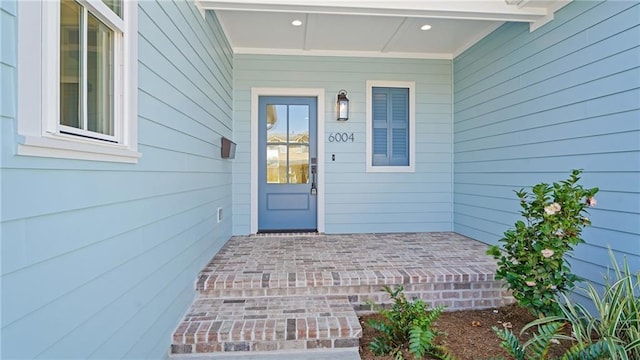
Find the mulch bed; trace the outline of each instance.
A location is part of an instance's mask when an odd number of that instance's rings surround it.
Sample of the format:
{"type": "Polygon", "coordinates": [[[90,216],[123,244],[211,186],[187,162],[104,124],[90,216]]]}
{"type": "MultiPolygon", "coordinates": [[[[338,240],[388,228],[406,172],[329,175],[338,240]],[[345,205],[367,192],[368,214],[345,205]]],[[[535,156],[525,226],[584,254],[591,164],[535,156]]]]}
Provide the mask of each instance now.
{"type": "MultiPolygon", "coordinates": [[[[434,325],[435,329],[445,334],[438,339],[438,343],[446,347],[457,360],[474,360],[498,358],[502,356],[506,359],[512,359],[500,345],[501,341],[492,329],[493,326],[501,327],[505,326],[510,327],[514,334],[519,335],[522,328],[535,318],[525,309],[520,307],[516,304],[511,304],[497,309],[471,310],[448,312],[444,312],[434,325]]],[[[368,348],[368,344],[376,335],[375,331],[365,324],[370,318],[381,319],[379,313],[360,317],[364,335],[360,341],[360,355],[363,360],[392,360],[391,356],[376,357],[368,348]]],[[[562,343],[553,347],[551,351],[551,358],[559,356],[572,344],[562,343]]],[[[530,331],[521,336],[521,342],[531,337],[530,331]]],[[[411,355],[407,353],[405,359],[413,359],[411,355]]]]}

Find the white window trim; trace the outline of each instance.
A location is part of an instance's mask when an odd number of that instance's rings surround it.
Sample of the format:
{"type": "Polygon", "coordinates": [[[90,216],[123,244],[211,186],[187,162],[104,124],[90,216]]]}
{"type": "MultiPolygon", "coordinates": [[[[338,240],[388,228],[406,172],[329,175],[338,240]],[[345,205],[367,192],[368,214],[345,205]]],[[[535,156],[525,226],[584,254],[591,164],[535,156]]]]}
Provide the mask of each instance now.
{"type": "MultiPolygon", "coordinates": [[[[119,99],[114,112],[118,113],[114,122],[116,143],[60,133],[59,126],[59,5],[57,1],[41,0],[43,1],[18,1],[18,127],[19,141],[17,155],[131,163],[136,163],[141,156],[137,151],[137,10],[138,6],[136,1],[123,1],[123,14],[124,20],[100,17],[106,23],[118,28],[123,27],[123,46],[116,45],[115,56],[120,57],[114,73],[114,88],[119,99]]],[[[86,0],[81,2],[91,10],[107,8],[100,0],[86,0]]]]}
{"type": "Polygon", "coordinates": [[[407,81],[391,81],[369,80],[366,83],[366,168],[366,172],[409,173],[415,172],[415,136],[416,132],[415,121],[415,82],[407,81]],[[373,143],[372,136],[373,132],[372,117],[372,91],[373,87],[409,88],[409,166],[373,166],[372,162],[373,152],[373,143]]]}

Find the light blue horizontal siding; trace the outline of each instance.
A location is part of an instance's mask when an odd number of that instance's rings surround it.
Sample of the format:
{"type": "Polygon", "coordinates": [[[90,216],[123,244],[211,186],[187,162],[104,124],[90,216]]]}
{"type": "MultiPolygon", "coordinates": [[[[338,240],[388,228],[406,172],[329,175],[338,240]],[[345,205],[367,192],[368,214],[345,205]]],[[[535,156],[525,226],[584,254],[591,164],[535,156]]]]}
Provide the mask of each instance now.
{"type": "MultiPolygon", "coordinates": [[[[3,181],[4,173],[4,159],[7,153],[12,151],[12,145],[11,141],[16,121],[16,105],[17,71],[16,67],[17,59],[16,51],[17,31],[17,1],[0,1],[0,218],[7,205],[4,200],[5,186],[3,181]]],[[[4,225],[0,221],[0,265],[4,264],[5,245],[7,241],[4,225]]],[[[1,312],[0,319],[7,315],[3,304],[5,300],[4,279],[0,275],[0,300],[1,312]]],[[[0,358],[5,352],[6,346],[4,340],[0,339],[0,358]]]]}
{"type": "Polygon", "coordinates": [[[319,104],[325,111],[325,133],[325,156],[324,170],[325,176],[325,232],[332,233],[426,231],[452,231],[451,199],[452,193],[452,88],[451,61],[369,58],[235,55],[234,84],[234,133],[238,143],[234,171],[234,234],[246,234],[250,232],[250,189],[251,169],[250,165],[251,133],[250,123],[251,87],[310,88],[325,88],[325,104],[319,104]],[[416,103],[416,134],[416,173],[366,173],[365,143],[365,96],[367,80],[415,81],[416,103]],[[350,102],[350,119],[346,122],[336,122],[335,115],[336,94],[341,89],[347,89],[350,102]],[[326,138],[330,132],[346,132],[354,134],[354,141],[346,143],[329,142],[326,138]],[[332,153],[337,158],[331,162],[332,153]]]}
{"type": "Polygon", "coordinates": [[[3,1],[1,9],[2,21],[2,267],[2,358],[166,358],[172,332],[194,297],[193,282],[197,273],[230,237],[232,226],[230,216],[217,223],[216,210],[220,206],[230,215],[232,207],[232,162],[220,158],[220,136],[232,137],[232,106],[233,60],[231,50],[214,14],[210,13],[204,20],[192,2],[139,2],[139,35],[138,150],[144,155],[136,165],[16,156],[15,81],[15,21],[15,3],[3,1]]]}
{"type": "Polygon", "coordinates": [[[630,1],[585,2],[573,2],[556,13],[556,19],[531,33],[525,24],[506,24],[454,60],[454,230],[493,245],[520,216],[518,201],[513,191],[542,182],[552,182],[566,179],[571,169],[584,168],[582,184],[587,187],[600,187],[597,207],[588,210],[593,226],[584,230],[586,244],[578,246],[571,262],[576,273],[600,284],[608,259],[607,248],[613,248],[619,258],[626,255],[633,269],[640,269],[640,20],[640,4],[630,1]]]}

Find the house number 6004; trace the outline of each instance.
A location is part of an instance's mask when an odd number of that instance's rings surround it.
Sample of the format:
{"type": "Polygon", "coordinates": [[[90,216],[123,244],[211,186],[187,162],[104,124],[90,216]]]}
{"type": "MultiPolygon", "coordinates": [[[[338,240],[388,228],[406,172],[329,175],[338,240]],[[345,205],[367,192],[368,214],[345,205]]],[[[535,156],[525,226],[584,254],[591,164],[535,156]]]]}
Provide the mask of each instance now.
{"type": "Polygon", "coordinates": [[[329,142],[354,142],[354,133],[338,132],[340,133],[330,133],[328,139],[329,142]]]}

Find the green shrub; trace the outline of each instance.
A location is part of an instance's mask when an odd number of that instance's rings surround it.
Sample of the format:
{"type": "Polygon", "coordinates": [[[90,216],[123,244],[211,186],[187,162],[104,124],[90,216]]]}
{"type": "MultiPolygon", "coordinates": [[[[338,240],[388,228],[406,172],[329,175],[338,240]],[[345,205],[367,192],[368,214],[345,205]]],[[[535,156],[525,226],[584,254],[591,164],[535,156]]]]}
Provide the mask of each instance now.
{"type": "Polygon", "coordinates": [[[599,188],[586,189],[578,183],[581,170],[573,170],[568,180],[549,184],[541,183],[532,187],[531,194],[523,189],[516,191],[522,209],[521,213],[525,221],[520,220],[515,223],[515,229],[509,229],[499,241],[503,246],[504,253],[497,245],[489,247],[487,254],[492,255],[498,262],[496,278],[505,280],[507,286],[521,306],[528,308],[535,316],[548,315],[556,315],[560,312],[555,295],[572,290],[578,277],[571,272],[569,263],[565,259],[565,254],[584,241],[580,236],[583,227],[591,224],[586,215],[586,207],[596,205],[595,195],[599,188]]]}
{"type": "Polygon", "coordinates": [[[368,346],[374,354],[379,356],[389,354],[398,360],[404,359],[403,351],[406,350],[413,355],[415,359],[421,359],[427,354],[440,359],[451,359],[446,350],[435,344],[435,338],[438,334],[432,328],[432,324],[440,315],[445,307],[440,306],[428,311],[425,303],[419,299],[412,302],[408,301],[403,292],[403,287],[399,286],[394,290],[387,286],[382,289],[387,292],[393,301],[391,309],[378,309],[384,318],[383,321],[369,320],[367,325],[378,331],[380,335],[374,338],[368,346]]]}

